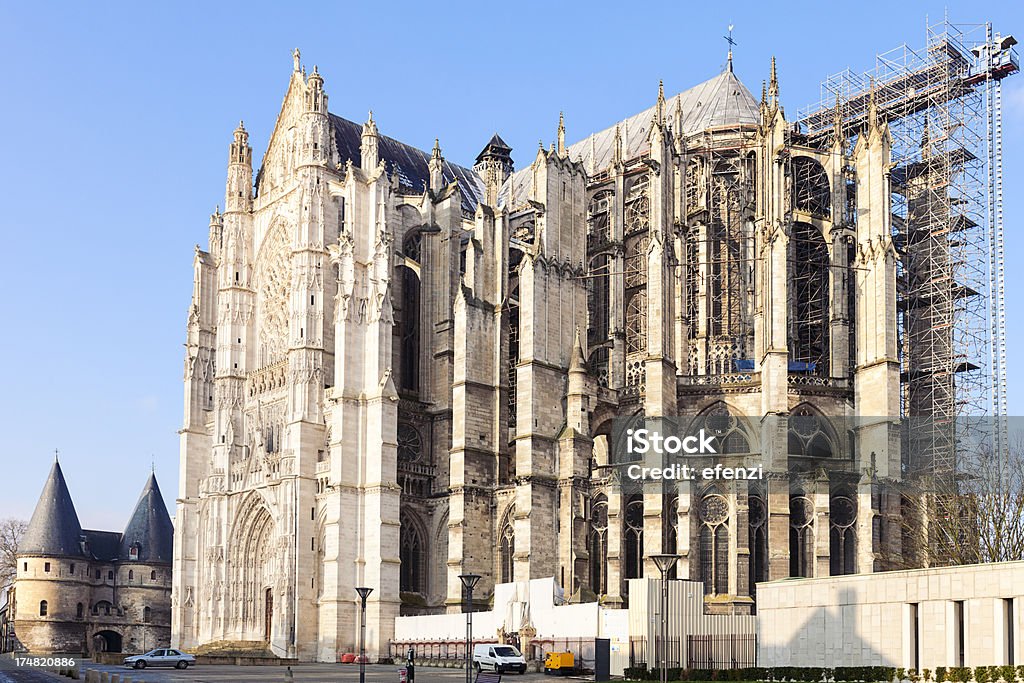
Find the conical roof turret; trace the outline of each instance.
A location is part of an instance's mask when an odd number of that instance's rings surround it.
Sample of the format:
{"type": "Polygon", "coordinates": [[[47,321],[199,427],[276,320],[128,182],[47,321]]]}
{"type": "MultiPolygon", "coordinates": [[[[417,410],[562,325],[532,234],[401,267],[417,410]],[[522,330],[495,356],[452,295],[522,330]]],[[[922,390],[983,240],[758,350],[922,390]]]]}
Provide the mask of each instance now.
{"type": "Polygon", "coordinates": [[[173,527],[154,473],[148,479],[122,536],[119,555],[121,560],[126,560],[153,563],[171,563],[173,554],[173,527]]]}
{"type": "Polygon", "coordinates": [[[83,555],[82,544],[82,528],[59,463],[55,461],[45,484],[34,512],[24,535],[19,545],[18,554],[28,556],[79,556],[83,555]]]}

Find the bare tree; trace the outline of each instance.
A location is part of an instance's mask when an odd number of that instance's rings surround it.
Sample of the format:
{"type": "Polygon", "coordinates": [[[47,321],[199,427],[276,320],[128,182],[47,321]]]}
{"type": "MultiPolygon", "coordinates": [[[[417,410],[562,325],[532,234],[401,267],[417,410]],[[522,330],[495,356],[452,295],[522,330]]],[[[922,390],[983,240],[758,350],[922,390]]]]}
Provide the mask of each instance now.
{"type": "Polygon", "coordinates": [[[11,518],[0,520],[0,588],[4,588],[12,583],[16,575],[18,547],[28,525],[22,520],[11,518]]]}
{"type": "Polygon", "coordinates": [[[984,448],[961,454],[955,475],[945,477],[927,476],[916,477],[900,483],[902,536],[900,565],[908,567],[955,565],[1024,560],[1024,436],[1016,435],[1000,457],[990,449],[984,448]]]}

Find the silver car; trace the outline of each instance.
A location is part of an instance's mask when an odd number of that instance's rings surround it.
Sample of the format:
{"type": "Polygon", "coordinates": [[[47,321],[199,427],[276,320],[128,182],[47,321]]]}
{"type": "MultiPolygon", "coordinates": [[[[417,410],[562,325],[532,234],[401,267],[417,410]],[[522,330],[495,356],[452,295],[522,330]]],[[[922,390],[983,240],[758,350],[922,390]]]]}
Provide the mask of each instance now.
{"type": "Polygon", "coordinates": [[[147,667],[172,667],[183,669],[195,664],[195,656],[168,648],[166,649],[156,649],[141,655],[126,657],[123,663],[126,668],[143,669],[147,667]]]}

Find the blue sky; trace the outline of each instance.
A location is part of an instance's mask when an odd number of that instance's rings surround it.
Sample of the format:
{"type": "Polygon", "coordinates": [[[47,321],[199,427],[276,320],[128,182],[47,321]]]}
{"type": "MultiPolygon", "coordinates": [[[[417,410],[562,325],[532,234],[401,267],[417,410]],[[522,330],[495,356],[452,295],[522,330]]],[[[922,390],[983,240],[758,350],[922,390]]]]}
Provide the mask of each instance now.
{"type": "MultiPolygon", "coordinates": [[[[181,423],[184,322],[190,295],[193,245],[206,243],[208,216],[223,197],[228,142],[239,119],[245,119],[259,160],[288,82],[293,47],[324,75],[332,112],[361,122],[372,107],[382,133],[428,150],[437,136],[448,159],[468,165],[495,129],[512,145],[519,166],[530,162],[539,138],[550,143],[564,109],[570,143],[653,104],[660,78],[670,95],[715,75],[725,63],[725,26],[735,22],[735,72],[756,95],[773,54],[777,55],[783,103],[790,115],[819,97],[820,80],[847,67],[860,71],[873,66],[873,55],[904,43],[923,45],[925,16],[941,17],[941,3],[858,3],[835,11],[825,3],[620,3],[518,0],[514,2],[260,3],[168,3],[161,7],[99,3],[0,3],[0,128],[2,139],[0,232],[5,250],[0,276],[4,377],[0,400],[1,516],[29,517],[57,447],[83,525],[118,530],[125,523],[153,463],[171,511],[177,488],[178,429],[181,423]]],[[[1010,413],[1024,415],[1024,393],[1013,387],[1024,371],[1013,356],[1024,347],[1024,305],[1017,293],[1024,282],[1024,242],[1018,229],[1024,206],[1024,75],[1004,84],[1005,160],[1010,413]]],[[[993,21],[997,30],[1024,36],[1024,14],[1017,2],[948,4],[952,21],[993,21]]]]}

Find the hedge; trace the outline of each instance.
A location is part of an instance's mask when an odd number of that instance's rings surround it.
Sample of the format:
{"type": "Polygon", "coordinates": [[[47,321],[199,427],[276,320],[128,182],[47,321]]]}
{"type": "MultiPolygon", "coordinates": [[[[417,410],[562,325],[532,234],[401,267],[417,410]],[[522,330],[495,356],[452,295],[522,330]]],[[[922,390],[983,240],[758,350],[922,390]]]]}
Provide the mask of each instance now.
{"type": "MultiPolygon", "coordinates": [[[[978,683],[1024,683],[1024,665],[1005,665],[1000,666],[958,667],[937,667],[933,675],[929,668],[918,672],[912,669],[876,666],[822,668],[818,667],[754,667],[718,670],[671,668],[667,669],[667,679],[671,681],[757,681],[775,683],[871,683],[899,681],[909,681],[913,683],[967,683],[971,681],[978,683]]],[[[659,668],[627,667],[624,672],[624,679],[638,681],[660,681],[659,668]]]]}

